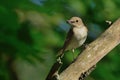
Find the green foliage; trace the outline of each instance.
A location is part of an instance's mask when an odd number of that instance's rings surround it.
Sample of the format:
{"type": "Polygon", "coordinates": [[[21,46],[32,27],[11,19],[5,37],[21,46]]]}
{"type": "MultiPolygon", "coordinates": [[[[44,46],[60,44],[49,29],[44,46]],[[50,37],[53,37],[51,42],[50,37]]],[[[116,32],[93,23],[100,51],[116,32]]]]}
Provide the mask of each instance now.
{"type": "MultiPolygon", "coordinates": [[[[55,60],[55,56],[64,42],[65,36],[69,28],[65,21],[66,20],[73,16],[79,16],[81,17],[88,28],[89,29],[89,33],[88,38],[86,42],[88,43],[92,41],[98,37],[103,31],[109,27],[109,25],[105,22],[106,20],[115,21],[120,15],[120,10],[119,4],[120,6],[120,1],[118,0],[64,0],[19,0],[21,1],[13,0],[1,0],[0,3],[0,80],[12,80],[11,76],[11,66],[7,64],[14,64],[15,66],[17,77],[21,80],[44,80],[48,73],[51,67],[55,60]],[[14,60],[10,63],[10,59],[14,60]]],[[[103,59],[99,62],[96,69],[92,74],[92,75],[95,79],[96,80],[118,80],[120,79],[119,74],[120,70],[119,69],[119,61],[120,61],[119,57],[120,45],[113,50],[103,59]]],[[[64,61],[65,64],[70,64],[70,63],[73,58],[71,52],[65,54],[64,61]]],[[[80,50],[76,50],[75,53],[78,54],[80,50]]],[[[64,68],[69,65],[64,65],[63,68],[64,68]]]]}

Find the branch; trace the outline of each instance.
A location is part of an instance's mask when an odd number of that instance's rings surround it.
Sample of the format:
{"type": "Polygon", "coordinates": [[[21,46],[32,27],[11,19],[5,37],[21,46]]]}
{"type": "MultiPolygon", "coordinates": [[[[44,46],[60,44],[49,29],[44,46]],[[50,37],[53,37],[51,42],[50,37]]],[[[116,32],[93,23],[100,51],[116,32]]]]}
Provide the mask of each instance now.
{"type": "Polygon", "coordinates": [[[60,80],[79,80],[82,75],[83,74],[87,71],[94,65],[97,65],[95,64],[99,61],[106,55],[114,48],[120,43],[120,18],[110,26],[102,35],[93,42],[87,46],[87,47],[78,57],[75,62],[71,64],[68,68],[61,73],[59,77],[60,77],[60,80]]]}

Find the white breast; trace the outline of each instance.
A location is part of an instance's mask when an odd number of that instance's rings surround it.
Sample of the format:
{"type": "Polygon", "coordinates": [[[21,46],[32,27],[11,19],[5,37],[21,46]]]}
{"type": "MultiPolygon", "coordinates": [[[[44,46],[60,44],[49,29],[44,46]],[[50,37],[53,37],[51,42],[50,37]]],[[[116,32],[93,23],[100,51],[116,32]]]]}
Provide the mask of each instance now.
{"type": "Polygon", "coordinates": [[[81,46],[85,41],[87,36],[87,31],[86,27],[82,27],[78,28],[75,27],[73,30],[74,34],[74,36],[78,42],[79,45],[77,46],[81,46]]]}
{"type": "Polygon", "coordinates": [[[76,28],[73,28],[74,36],[75,36],[77,40],[81,40],[80,39],[85,37],[86,35],[87,37],[87,31],[86,27],[82,27],[78,28],[74,27],[76,28]]]}
{"type": "Polygon", "coordinates": [[[73,31],[74,35],[71,41],[66,50],[69,50],[74,49],[79,47],[85,42],[87,35],[87,31],[86,27],[82,27],[78,28],[74,27],[76,28],[73,28],[73,31]]]}

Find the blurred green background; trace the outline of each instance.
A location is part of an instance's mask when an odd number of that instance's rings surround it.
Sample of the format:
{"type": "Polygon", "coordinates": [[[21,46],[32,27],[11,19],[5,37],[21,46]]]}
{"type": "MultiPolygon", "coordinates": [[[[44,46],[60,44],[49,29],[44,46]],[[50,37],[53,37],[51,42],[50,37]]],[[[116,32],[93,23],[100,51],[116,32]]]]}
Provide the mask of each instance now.
{"type": "MultiPolygon", "coordinates": [[[[92,41],[93,41],[103,32],[110,26],[104,21],[109,20],[113,22],[120,17],[120,0],[19,0],[21,1],[15,0],[0,0],[0,80],[45,80],[46,77],[52,65],[55,61],[55,56],[59,50],[62,46],[64,42],[66,34],[70,27],[66,22],[66,20],[71,18],[73,16],[78,16],[82,18],[84,23],[88,27],[89,31],[89,34],[86,43],[88,44],[92,41]]],[[[114,49],[98,63],[96,69],[92,72],[91,76],[96,80],[120,80],[120,50],[120,46],[118,46],[114,49]]],[[[73,58],[71,52],[67,52],[67,54],[65,54],[64,60],[64,64],[62,68],[63,69],[68,66],[71,62],[73,58]]],[[[75,50],[76,56],[79,52],[79,49],[75,50]]]]}

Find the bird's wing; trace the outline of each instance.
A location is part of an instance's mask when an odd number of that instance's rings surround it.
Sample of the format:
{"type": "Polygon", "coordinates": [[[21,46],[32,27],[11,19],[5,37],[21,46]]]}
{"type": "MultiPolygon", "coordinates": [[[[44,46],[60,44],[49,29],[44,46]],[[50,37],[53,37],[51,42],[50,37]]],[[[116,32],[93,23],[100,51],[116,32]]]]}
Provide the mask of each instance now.
{"type": "Polygon", "coordinates": [[[65,41],[62,49],[65,51],[65,50],[68,46],[71,40],[72,40],[73,34],[73,29],[71,28],[68,33],[65,41]]]}
{"type": "Polygon", "coordinates": [[[59,52],[58,51],[57,57],[62,57],[64,55],[64,51],[65,51],[69,44],[72,39],[73,35],[73,29],[71,28],[68,33],[66,39],[62,48],[59,52]]]}

